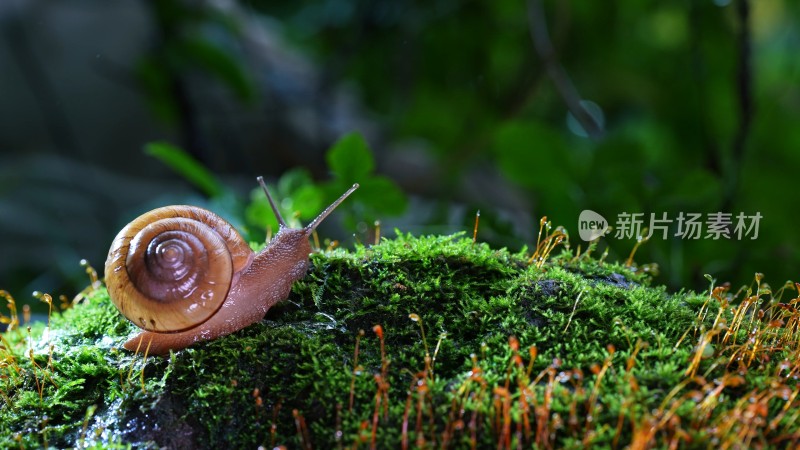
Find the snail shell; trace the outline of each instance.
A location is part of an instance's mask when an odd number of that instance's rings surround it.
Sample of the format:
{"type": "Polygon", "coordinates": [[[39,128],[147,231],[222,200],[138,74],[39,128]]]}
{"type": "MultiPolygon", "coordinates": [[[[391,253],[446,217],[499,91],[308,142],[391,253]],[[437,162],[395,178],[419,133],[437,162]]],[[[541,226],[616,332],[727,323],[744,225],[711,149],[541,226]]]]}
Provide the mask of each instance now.
{"type": "Polygon", "coordinates": [[[210,211],[192,206],[179,205],[159,208],[144,214],[124,227],[113,241],[106,267],[109,295],[121,313],[142,329],[158,332],[177,332],[194,327],[210,318],[221,306],[242,270],[252,263],[254,253],[235,229],[226,221],[210,211]]]}

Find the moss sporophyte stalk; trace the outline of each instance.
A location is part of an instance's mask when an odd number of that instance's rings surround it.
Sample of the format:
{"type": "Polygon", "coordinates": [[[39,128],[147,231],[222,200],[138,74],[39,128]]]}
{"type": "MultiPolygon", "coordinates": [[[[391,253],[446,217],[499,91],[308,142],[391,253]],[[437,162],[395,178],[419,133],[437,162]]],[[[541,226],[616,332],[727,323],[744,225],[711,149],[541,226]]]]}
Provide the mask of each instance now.
{"type": "Polygon", "coordinates": [[[272,306],[265,319],[233,334],[160,357],[120,348],[136,328],[116,311],[99,282],[85,291],[75,305],[52,315],[49,325],[19,320],[17,302],[6,292],[2,320],[10,326],[0,341],[0,448],[74,447],[91,448],[380,448],[750,448],[785,448],[800,445],[800,402],[796,378],[800,372],[798,285],[789,283],[773,291],[758,274],[751,285],[736,289],[710,281],[708,292],[670,292],[651,283],[641,267],[608,263],[586,252],[554,251],[554,233],[542,236],[533,254],[495,249],[463,235],[416,237],[404,234],[350,250],[338,249],[312,254],[308,275],[294,284],[288,300],[272,306]]]}

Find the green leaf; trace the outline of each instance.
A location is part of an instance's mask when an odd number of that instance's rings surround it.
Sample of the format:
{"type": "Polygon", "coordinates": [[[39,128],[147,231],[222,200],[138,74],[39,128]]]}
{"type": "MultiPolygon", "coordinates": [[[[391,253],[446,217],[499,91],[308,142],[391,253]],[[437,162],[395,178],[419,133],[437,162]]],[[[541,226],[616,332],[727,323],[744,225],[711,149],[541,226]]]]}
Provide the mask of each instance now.
{"type": "Polygon", "coordinates": [[[360,187],[352,196],[348,206],[343,206],[343,212],[348,211],[345,222],[351,225],[356,223],[356,216],[360,220],[374,220],[386,215],[399,215],[404,211],[407,205],[407,198],[398,186],[389,178],[374,174],[375,164],[371,151],[362,135],[354,131],[342,137],[333,145],[326,155],[326,159],[335,179],[323,186],[323,191],[330,202],[355,183],[359,183],[360,187]]]}
{"type": "Polygon", "coordinates": [[[159,160],[207,195],[210,197],[218,197],[222,195],[225,189],[212,173],[180,148],[165,142],[154,142],[145,145],[145,152],[159,160]]]}
{"type": "MultiPolygon", "coordinates": [[[[245,210],[245,218],[246,222],[251,229],[261,234],[267,230],[271,230],[273,234],[278,231],[278,222],[268,202],[264,196],[264,192],[260,189],[254,189],[251,193],[251,201],[245,210]]],[[[256,238],[251,236],[251,240],[259,240],[256,238]]]]}
{"type": "Polygon", "coordinates": [[[376,216],[385,215],[400,215],[405,211],[407,204],[407,198],[397,185],[389,178],[381,176],[372,176],[364,181],[354,195],[356,199],[362,202],[373,210],[376,216]]]}
{"type": "Polygon", "coordinates": [[[305,220],[314,218],[319,211],[323,208],[323,195],[321,191],[315,184],[309,172],[303,168],[295,168],[283,174],[278,181],[278,185],[277,194],[280,198],[275,199],[278,203],[280,210],[287,222],[291,222],[290,218],[296,217],[305,220]]]}
{"type": "Polygon", "coordinates": [[[363,182],[370,174],[374,169],[375,163],[371,152],[365,140],[361,134],[356,132],[352,132],[345,135],[339,139],[327,153],[326,158],[328,165],[331,169],[335,177],[345,184],[351,184],[357,182],[363,182]]]}
{"type": "Polygon", "coordinates": [[[298,215],[302,220],[313,219],[323,208],[323,196],[321,190],[312,184],[308,184],[300,187],[294,191],[291,197],[291,201],[286,207],[291,209],[293,213],[298,215]]]}
{"type": "Polygon", "coordinates": [[[296,191],[305,186],[314,185],[313,179],[307,169],[300,167],[291,169],[283,174],[281,176],[277,184],[278,195],[285,197],[291,196],[296,191]]]}

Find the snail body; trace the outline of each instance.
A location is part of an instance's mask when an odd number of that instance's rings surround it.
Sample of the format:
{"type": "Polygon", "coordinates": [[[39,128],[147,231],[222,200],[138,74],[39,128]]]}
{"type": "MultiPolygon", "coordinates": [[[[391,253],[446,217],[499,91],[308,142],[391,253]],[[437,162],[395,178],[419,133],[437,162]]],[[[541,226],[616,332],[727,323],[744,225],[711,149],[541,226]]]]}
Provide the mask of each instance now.
{"type": "Polygon", "coordinates": [[[280,224],[279,231],[263,250],[255,254],[240,235],[227,221],[205,209],[183,205],[159,208],[144,214],[130,223],[119,232],[111,245],[105,267],[106,284],[112,301],[120,312],[143,331],[125,342],[123,348],[161,355],[187,347],[197,342],[225,336],[261,320],[272,305],[287,298],[294,282],[304,277],[309,265],[308,258],[311,252],[309,237],[314,230],[358,185],[353,186],[303,229],[288,228],[259,176],[261,183],[280,224]]]}

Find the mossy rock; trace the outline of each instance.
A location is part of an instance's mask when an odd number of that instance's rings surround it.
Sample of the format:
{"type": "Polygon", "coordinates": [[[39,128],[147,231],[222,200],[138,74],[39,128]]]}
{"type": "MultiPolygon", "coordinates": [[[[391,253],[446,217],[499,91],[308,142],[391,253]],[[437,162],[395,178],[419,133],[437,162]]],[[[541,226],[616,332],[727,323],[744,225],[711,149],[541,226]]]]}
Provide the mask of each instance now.
{"type": "Polygon", "coordinates": [[[793,335],[785,315],[779,327],[774,322],[778,301],[758,290],[744,310],[724,288],[707,293],[667,293],[663,287],[649,287],[648,277],[627,267],[565,252],[537,268],[526,254],[493,249],[459,235],[422,237],[400,235],[376,245],[314,254],[308,276],[295,284],[288,300],[273,307],[263,321],[224,338],[196,345],[162,359],[124,351],[120,345],[137,330],[116,311],[103,288],[96,289],[81,303],[53,318],[49,331],[42,325],[10,331],[4,334],[0,447],[182,448],[312,448],[519,448],[648,447],[675,444],[686,447],[731,446],[781,447],[798,441],[796,382],[785,377],[799,362],[788,359],[797,346],[772,344],[793,335]],[[746,344],[755,330],[763,330],[759,346],[746,344]]]}

